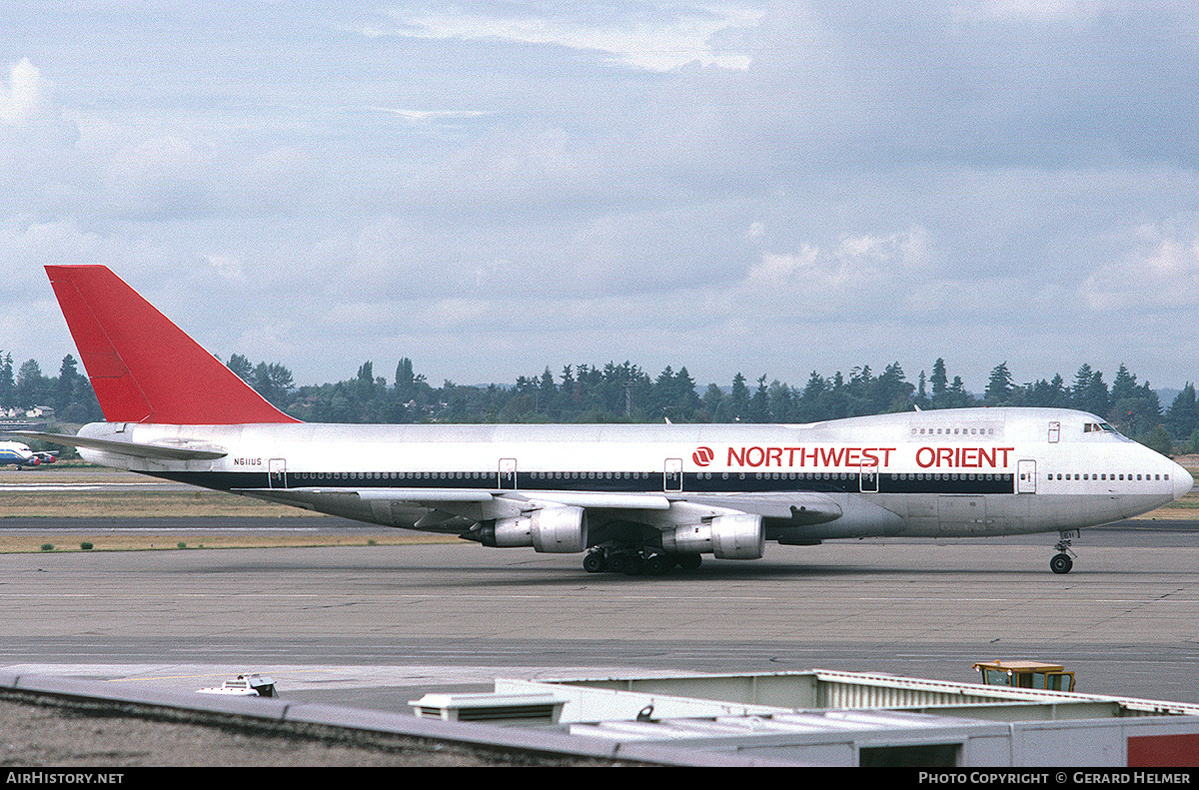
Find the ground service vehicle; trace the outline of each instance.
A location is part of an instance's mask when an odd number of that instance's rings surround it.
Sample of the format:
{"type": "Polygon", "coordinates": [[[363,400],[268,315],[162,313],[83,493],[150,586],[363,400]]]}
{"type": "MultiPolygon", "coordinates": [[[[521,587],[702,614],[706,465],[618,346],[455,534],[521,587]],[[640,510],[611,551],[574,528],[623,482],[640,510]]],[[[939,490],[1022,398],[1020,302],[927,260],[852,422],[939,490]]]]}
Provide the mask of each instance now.
{"type": "Polygon", "coordinates": [[[1075,682],[1074,672],[1064,670],[1064,666],[1027,660],[1015,660],[1007,661],[995,660],[990,662],[981,662],[973,664],[973,669],[979,671],[984,685],[1004,685],[1013,687],[1061,691],[1073,691],[1075,682]]]}

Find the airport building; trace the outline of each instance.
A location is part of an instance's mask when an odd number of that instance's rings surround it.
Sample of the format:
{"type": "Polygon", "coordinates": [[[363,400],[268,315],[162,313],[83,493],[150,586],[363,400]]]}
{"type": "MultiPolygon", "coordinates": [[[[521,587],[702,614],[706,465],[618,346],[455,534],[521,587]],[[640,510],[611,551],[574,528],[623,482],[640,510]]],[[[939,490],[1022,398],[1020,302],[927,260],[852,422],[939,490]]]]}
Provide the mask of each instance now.
{"type": "Polygon", "coordinates": [[[494,695],[429,695],[413,704],[419,715],[451,719],[531,724],[525,717],[553,719],[556,727],[575,737],[662,746],[794,763],[830,766],[1004,767],[1013,768],[1056,766],[1134,767],[1194,766],[1199,763],[1199,705],[1025,688],[1005,687],[900,677],[891,675],[815,670],[789,673],[634,677],[538,681],[496,680],[494,695]]]}
{"type": "MultiPolygon", "coordinates": [[[[404,754],[454,752],[489,755],[490,764],[587,765],[904,767],[935,770],[1072,768],[1161,769],[1199,765],[1199,705],[1028,688],[1019,688],[814,669],[809,671],[762,674],[685,674],[539,680],[495,679],[493,691],[482,693],[429,693],[410,703],[415,715],[289,700],[285,686],[261,697],[240,686],[235,694],[168,692],[134,686],[31,675],[0,676],[0,700],[67,710],[68,719],[105,718],[105,729],[119,733],[113,722],[120,718],[148,720],[165,729],[179,722],[264,735],[266,744],[285,744],[288,739],[310,739],[404,754]]],[[[288,759],[287,746],[269,746],[288,759]]],[[[202,755],[191,755],[189,764],[204,764],[202,755]]],[[[158,764],[151,749],[144,764],[158,764]]]]}

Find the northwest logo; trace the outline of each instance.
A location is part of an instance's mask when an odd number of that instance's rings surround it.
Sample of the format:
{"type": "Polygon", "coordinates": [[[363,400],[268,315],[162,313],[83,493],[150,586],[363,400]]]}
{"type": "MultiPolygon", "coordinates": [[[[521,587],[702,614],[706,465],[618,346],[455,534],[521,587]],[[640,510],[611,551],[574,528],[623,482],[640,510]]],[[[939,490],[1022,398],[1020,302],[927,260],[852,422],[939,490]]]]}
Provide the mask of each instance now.
{"type": "Polygon", "coordinates": [[[708,447],[700,447],[692,454],[692,460],[697,466],[704,467],[710,465],[714,458],[714,451],[708,447]]]}

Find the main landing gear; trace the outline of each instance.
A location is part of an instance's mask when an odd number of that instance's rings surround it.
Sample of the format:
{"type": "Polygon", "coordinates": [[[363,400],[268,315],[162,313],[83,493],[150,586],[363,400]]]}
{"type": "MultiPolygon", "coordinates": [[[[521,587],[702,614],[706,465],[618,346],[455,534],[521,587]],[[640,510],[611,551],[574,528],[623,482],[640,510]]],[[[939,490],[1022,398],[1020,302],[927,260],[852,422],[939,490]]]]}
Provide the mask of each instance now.
{"type": "Polygon", "coordinates": [[[1062,531],[1061,538],[1055,547],[1058,553],[1051,558],[1050,565],[1051,570],[1056,574],[1066,574],[1070,572],[1073,566],[1073,561],[1071,556],[1074,553],[1070,550],[1071,542],[1069,536],[1077,537],[1078,531],[1072,531],[1068,532],[1062,531]]]}
{"type": "Polygon", "coordinates": [[[595,547],[583,559],[583,569],[590,573],[600,573],[604,572],[621,573],[632,576],[645,575],[661,576],[666,574],[676,566],[686,570],[695,570],[701,565],[702,557],[698,554],[672,554],[659,551],[653,551],[643,547],[609,547],[595,547]]]}

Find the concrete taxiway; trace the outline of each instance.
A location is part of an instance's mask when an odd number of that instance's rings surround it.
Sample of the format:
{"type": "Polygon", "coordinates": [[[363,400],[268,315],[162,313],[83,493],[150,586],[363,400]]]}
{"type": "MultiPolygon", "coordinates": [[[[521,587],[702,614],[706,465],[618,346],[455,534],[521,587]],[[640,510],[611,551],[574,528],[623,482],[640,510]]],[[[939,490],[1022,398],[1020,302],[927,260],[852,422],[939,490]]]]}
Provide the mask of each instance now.
{"type": "Polygon", "coordinates": [[[191,692],[243,669],[272,675],[284,695],[306,700],[402,711],[426,690],[488,688],[491,678],[613,674],[640,671],[783,671],[818,667],[972,681],[971,663],[981,658],[1036,658],[1061,662],[1076,672],[1080,691],[1199,703],[1193,669],[1199,659],[1199,537],[1186,524],[1145,522],[1088,531],[1074,544],[1078,555],[1073,573],[1057,577],[1047,567],[1056,535],[984,540],[831,543],[815,547],[769,546],[766,559],[753,562],[706,561],[700,570],[661,577],[594,575],[582,572],[579,555],[540,555],[529,549],[487,549],[474,544],[109,552],[55,552],[0,555],[0,595],[5,607],[0,666],[5,672],[54,674],[191,692]]]}

